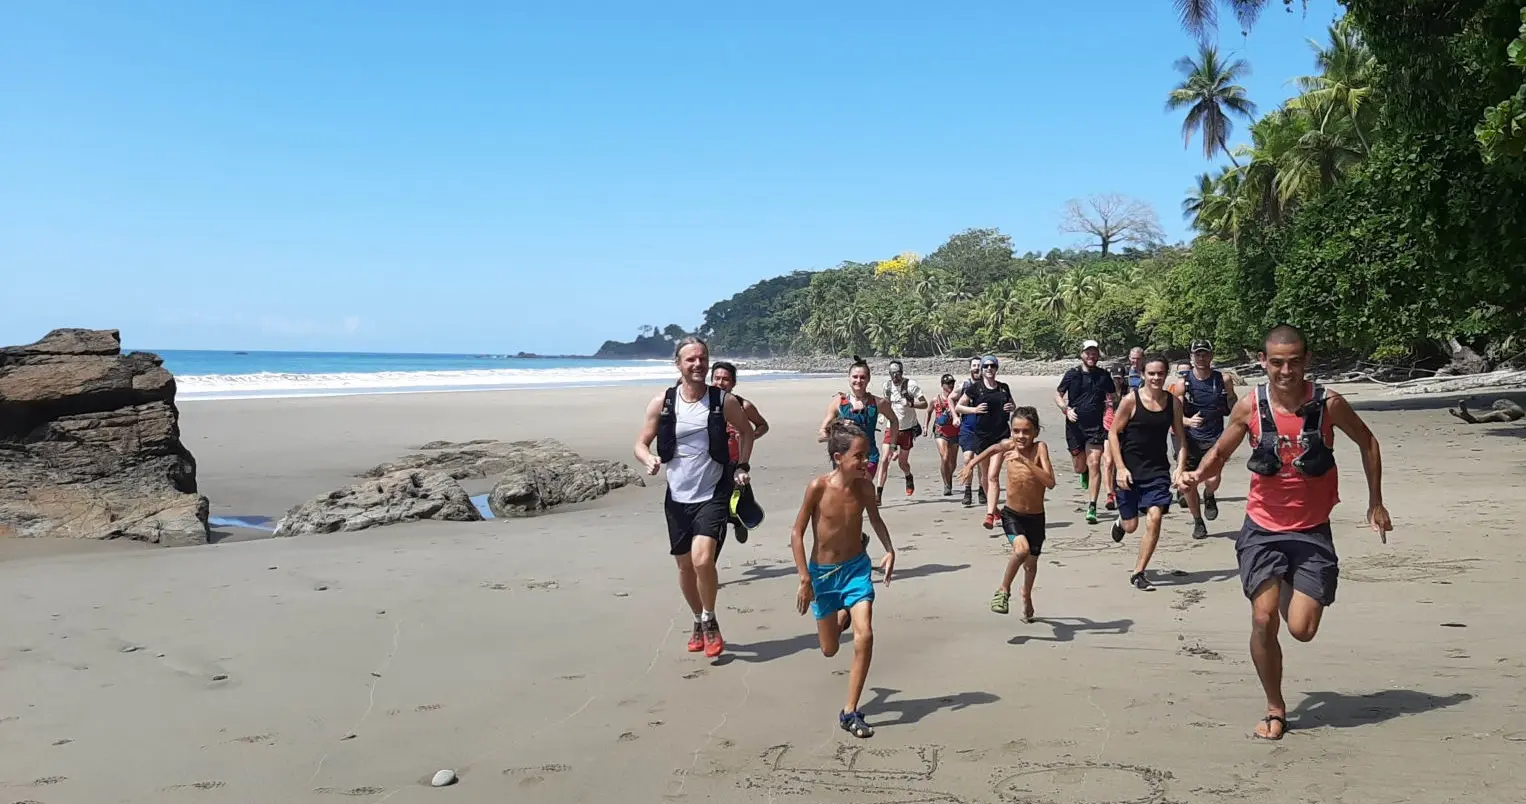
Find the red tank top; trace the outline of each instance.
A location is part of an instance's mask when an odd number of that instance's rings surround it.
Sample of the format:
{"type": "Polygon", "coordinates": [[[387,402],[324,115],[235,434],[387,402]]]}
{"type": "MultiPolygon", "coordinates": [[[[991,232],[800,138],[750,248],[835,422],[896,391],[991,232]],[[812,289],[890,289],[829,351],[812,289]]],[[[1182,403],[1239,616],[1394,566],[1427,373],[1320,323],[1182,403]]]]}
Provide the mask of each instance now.
{"type": "MultiPolygon", "coordinates": [[[[1247,516],[1259,527],[1270,532],[1307,531],[1329,522],[1333,509],[1339,501],[1337,468],[1333,468],[1321,477],[1309,477],[1297,471],[1292,462],[1302,454],[1299,438],[1303,428],[1302,416],[1284,413],[1272,405],[1271,409],[1277,428],[1277,448],[1282,467],[1277,475],[1268,477],[1252,472],[1246,507],[1247,516]]],[[[1262,389],[1257,388],[1255,397],[1258,407],[1251,417],[1249,427],[1253,448],[1260,443],[1261,421],[1259,406],[1262,389]]],[[[1327,445],[1334,449],[1334,427],[1327,412],[1322,418],[1320,429],[1327,445]]],[[[1305,401],[1313,399],[1314,389],[1310,383],[1305,401]]]]}

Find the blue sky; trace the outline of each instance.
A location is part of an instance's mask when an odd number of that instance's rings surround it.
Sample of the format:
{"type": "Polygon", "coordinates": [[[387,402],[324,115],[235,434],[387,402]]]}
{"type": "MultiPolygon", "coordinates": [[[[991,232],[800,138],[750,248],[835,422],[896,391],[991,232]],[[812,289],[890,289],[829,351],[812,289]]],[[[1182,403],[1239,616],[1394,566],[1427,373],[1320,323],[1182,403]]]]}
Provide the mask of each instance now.
{"type": "MultiPolygon", "coordinates": [[[[1183,149],[1179,117],[1163,110],[1175,59],[1194,50],[1167,0],[1032,2],[690,2],[424,3],[269,0],[258,3],[76,1],[12,4],[0,33],[0,159],[5,171],[0,190],[0,343],[29,342],[55,326],[118,327],[131,348],[590,352],[607,337],[630,338],[641,323],[697,325],[706,306],[773,274],[930,250],[966,227],[1000,227],[1022,251],[1077,244],[1056,228],[1065,199],[1106,191],[1153,202],[1171,238],[1186,237],[1178,206],[1194,175],[1208,168],[1198,145],[1183,149]]],[[[1306,16],[1274,2],[1249,38],[1227,29],[1220,44],[1251,61],[1250,95],[1265,111],[1293,92],[1288,79],[1313,71],[1306,37],[1320,38],[1337,10],[1331,0],[1312,0],[1306,16]]]]}

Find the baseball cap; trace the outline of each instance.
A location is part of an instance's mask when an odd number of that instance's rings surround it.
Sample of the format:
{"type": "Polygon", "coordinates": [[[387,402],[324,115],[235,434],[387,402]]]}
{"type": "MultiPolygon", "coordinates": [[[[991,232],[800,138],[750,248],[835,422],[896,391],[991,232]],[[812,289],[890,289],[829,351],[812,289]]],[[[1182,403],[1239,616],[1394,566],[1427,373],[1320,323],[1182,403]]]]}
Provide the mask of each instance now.
{"type": "Polygon", "coordinates": [[[1202,351],[1213,352],[1214,350],[1211,341],[1205,340],[1196,340],[1191,344],[1190,351],[1194,353],[1202,351]]]}
{"type": "Polygon", "coordinates": [[[1089,339],[1082,342],[1082,351],[1093,348],[1100,348],[1098,342],[1094,340],[1089,339]]]}
{"type": "Polygon", "coordinates": [[[891,373],[900,373],[903,368],[901,361],[897,360],[893,360],[888,363],[888,368],[891,373]]]}

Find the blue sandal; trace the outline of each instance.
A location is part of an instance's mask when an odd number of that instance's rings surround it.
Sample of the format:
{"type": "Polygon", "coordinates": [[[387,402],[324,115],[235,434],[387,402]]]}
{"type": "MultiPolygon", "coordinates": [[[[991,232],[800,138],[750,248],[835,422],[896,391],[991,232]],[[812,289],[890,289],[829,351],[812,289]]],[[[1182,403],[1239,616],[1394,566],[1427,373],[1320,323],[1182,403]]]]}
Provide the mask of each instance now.
{"type": "Polygon", "coordinates": [[[852,712],[840,712],[839,719],[841,728],[859,738],[867,738],[873,735],[873,730],[865,721],[861,712],[856,711],[852,712]]]}

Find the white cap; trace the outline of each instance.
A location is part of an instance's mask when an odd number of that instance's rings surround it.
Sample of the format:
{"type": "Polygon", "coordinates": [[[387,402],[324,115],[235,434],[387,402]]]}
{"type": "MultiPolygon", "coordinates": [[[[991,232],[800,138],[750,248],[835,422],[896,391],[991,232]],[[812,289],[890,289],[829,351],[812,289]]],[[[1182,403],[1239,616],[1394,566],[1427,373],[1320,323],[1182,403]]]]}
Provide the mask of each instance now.
{"type": "Polygon", "coordinates": [[[1083,341],[1082,348],[1083,352],[1087,349],[1095,348],[1099,348],[1099,345],[1097,341],[1088,339],[1088,340],[1083,341]]]}

